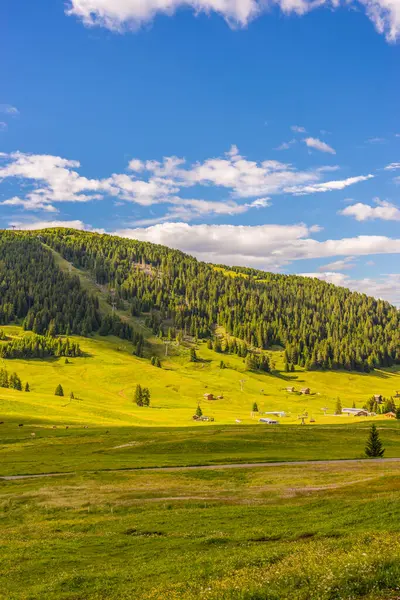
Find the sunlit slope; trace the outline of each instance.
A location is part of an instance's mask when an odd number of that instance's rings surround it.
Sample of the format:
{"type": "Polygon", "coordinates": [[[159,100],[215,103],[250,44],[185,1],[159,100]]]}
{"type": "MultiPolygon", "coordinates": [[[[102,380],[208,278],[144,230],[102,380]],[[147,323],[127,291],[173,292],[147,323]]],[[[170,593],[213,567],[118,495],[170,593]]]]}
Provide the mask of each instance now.
{"type": "MultiPolygon", "coordinates": [[[[400,369],[378,370],[371,374],[341,372],[303,372],[285,373],[281,371],[274,375],[246,372],[243,360],[235,355],[223,355],[207,349],[204,342],[197,346],[198,363],[189,362],[189,346],[180,346],[169,349],[176,354],[171,357],[163,357],[161,369],[151,365],[148,359],[139,359],[132,355],[132,344],[116,338],[90,338],[76,337],[84,353],[84,357],[70,359],[68,364],[61,358],[45,360],[2,360],[2,365],[10,372],[16,371],[24,383],[28,381],[31,389],[29,393],[0,388],[0,418],[5,419],[46,420],[50,422],[109,425],[142,425],[185,426],[193,423],[192,417],[199,402],[205,415],[214,417],[215,423],[254,422],[251,412],[253,403],[257,402],[260,411],[286,411],[289,415],[282,418],[281,423],[298,423],[298,416],[306,411],[319,423],[355,421],[354,417],[333,416],[337,397],[341,397],[342,405],[361,407],[372,394],[393,395],[400,386],[400,369]],[[137,407],[133,400],[137,382],[151,390],[151,408],[137,407]],[[307,396],[285,391],[287,386],[294,386],[296,390],[309,386],[312,394],[307,396]],[[63,386],[65,397],[53,395],[59,382],[63,386]],[[207,401],[202,397],[207,392],[224,398],[207,401]],[[222,358],[227,368],[219,369],[222,358]],[[325,417],[322,411],[323,407],[329,408],[325,417]],[[72,390],[75,398],[70,400],[69,395],[72,390]]],[[[22,329],[15,327],[4,327],[6,333],[23,335],[22,329]]],[[[282,368],[281,352],[273,352],[277,370],[282,368]]]]}

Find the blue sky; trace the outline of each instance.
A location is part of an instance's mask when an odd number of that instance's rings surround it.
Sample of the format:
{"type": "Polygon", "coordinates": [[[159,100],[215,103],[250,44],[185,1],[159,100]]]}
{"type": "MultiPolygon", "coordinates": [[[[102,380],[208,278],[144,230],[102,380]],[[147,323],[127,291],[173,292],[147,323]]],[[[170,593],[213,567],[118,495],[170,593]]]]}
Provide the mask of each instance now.
{"type": "Polygon", "coordinates": [[[2,86],[0,101],[0,227],[27,228],[61,224],[125,235],[177,247],[206,260],[317,276],[400,304],[400,113],[398,100],[400,89],[400,0],[352,3],[334,9],[328,2],[317,8],[306,0],[278,0],[265,11],[257,0],[106,0],[43,0],[39,3],[6,0],[1,4],[2,86]]]}

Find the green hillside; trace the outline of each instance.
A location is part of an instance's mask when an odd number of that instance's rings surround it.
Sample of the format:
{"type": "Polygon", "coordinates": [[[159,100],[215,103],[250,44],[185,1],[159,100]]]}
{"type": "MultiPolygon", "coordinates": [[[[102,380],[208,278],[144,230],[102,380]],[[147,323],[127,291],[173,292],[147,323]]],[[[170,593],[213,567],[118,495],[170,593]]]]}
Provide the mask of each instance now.
{"type": "MultiPolygon", "coordinates": [[[[169,356],[165,356],[165,345],[151,337],[152,349],[156,349],[161,361],[161,368],[153,366],[147,358],[132,356],[133,343],[110,336],[106,338],[98,335],[90,338],[75,336],[70,339],[78,344],[83,355],[68,359],[67,365],[64,356],[44,359],[2,359],[2,365],[9,373],[16,372],[22,380],[23,387],[29,381],[30,392],[0,388],[0,412],[2,417],[34,420],[40,418],[52,423],[98,424],[107,426],[124,425],[150,425],[185,426],[193,424],[192,418],[199,403],[204,415],[213,417],[218,424],[229,424],[239,420],[243,423],[252,423],[259,415],[251,416],[253,404],[257,403],[260,412],[285,411],[287,416],[280,418],[281,423],[299,423],[298,416],[307,413],[318,424],[348,422],[359,418],[333,414],[339,396],[344,407],[355,405],[361,408],[374,393],[390,398],[400,387],[400,368],[376,369],[370,374],[338,372],[305,371],[301,367],[290,373],[284,372],[283,351],[268,352],[277,369],[272,373],[248,371],[244,359],[234,355],[222,356],[226,368],[220,369],[221,354],[207,348],[206,341],[198,342],[196,346],[197,362],[190,362],[190,349],[195,345],[187,342],[168,344],[169,356]],[[134,402],[135,385],[139,384],[151,390],[151,407],[138,407],[134,402]],[[62,385],[65,397],[53,395],[58,384],[62,385]],[[300,389],[310,387],[310,395],[301,395],[300,389]],[[206,393],[214,394],[213,401],[203,398],[206,393]],[[293,386],[296,391],[288,392],[285,388],[293,386]],[[72,390],[75,398],[70,400],[69,395],[72,390]],[[321,408],[328,408],[325,415],[321,408]]],[[[0,341],[0,348],[11,340],[32,336],[19,327],[6,326],[2,328],[9,341],[0,341]]],[[[200,428],[208,423],[197,423],[200,428]]]]}

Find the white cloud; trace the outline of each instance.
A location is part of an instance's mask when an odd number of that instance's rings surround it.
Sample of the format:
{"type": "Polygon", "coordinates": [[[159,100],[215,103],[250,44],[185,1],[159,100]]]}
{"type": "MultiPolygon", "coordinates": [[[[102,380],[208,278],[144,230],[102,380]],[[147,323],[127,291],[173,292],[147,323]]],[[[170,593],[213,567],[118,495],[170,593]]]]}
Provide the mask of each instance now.
{"type": "Polygon", "coordinates": [[[316,230],[303,224],[287,225],[238,226],[232,225],[190,225],[186,223],[166,222],[145,228],[135,228],[120,230],[114,233],[123,236],[156,243],[179,249],[206,261],[234,265],[251,266],[276,270],[292,261],[306,259],[342,256],[351,257],[375,254],[400,253],[400,239],[395,239],[384,236],[362,236],[334,240],[318,241],[309,237],[316,230]]]}
{"type": "Polygon", "coordinates": [[[306,130],[303,126],[293,125],[292,127],[291,125],[291,130],[297,133],[305,133],[306,131],[306,130]]]}
{"type": "MultiPolygon", "coordinates": [[[[244,27],[251,21],[269,8],[269,4],[263,0],[69,0],[67,5],[66,14],[78,17],[86,26],[101,26],[111,30],[120,32],[130,29],[135,29],[154,18],[158,14],[172,15],[180,8],[190,8],[196,13],[202,12],[206,13],[215,12],[220,15],[233,27],[244,27]]],[[[384,34],[387,40],[393,42],[400,36],[400,9],[399,0],[350,0],[346,3],[332,0],[274,0],[284,14],[290,14],[303,15],[322,6],[329,8],[343,6],[357,7],[360,3],[364,7],[367,15],[379,33],[384,34]]]]}
{"type": "MultiPolygon", "coordinates": [[[[238,214],[253,208],[266,207],[268,196],[283,194],[302,195],[340,189],[372,177],[372,175],[355,177],[344,180],[324,182],[325,173],[338,167],[321,167],[299,170],[292,165],[274,160],[251,161],[240,155],[235,145],[223,157],[209,158],[201,162],[187,165],[184,158],[166,157],[161,161],[132,159],[128,166],[129,173],[115,173],[104,179],[89,179],[79,174],[80,161],[49,155],[37,155],[18,152],[0,155],[0,179],[12,178],[20,184],[20,192],[0,204],[19,207],[25,210],[56,212],[55,204],[63,202],[87,202],[112,197],[117,201],[131,202],[147,207],[156,204],[181,205],[180,213],[188,220],[191,214],[195,218],[200,214],[238,214]],[[227,198],[223,201],[180,198],[179,194],[184,190],[200,186],[227,189],[227,198]]],[[[173,216],[175,221],[177,213],[176,207],[161,218],[173,216]]]]}
{"type": "Polygon", "coordinates": [[[400,221],[400,209],[388,201],[384,201],[377,199],[375,199],[377,206],[374,207],[363,203],[358,203],[348,206],[338,213],[345,216],[353,216],[358,221],[362,221],[378,219],[387,220],[400,221]]]}
{"type": "Polygon", "coordinates": [[[322,265],[324,266],[319,267],[318,272],[334,272],[344,270],[348,270],[353,268],[357,265],[353,262],[355,257],[351,256],[345,258],[341,260],[334,261],[328,264],[322,265]]]}
{"type": "Polygon", "coordinates": [[[297,140],[293,139],[288,142],[284,142],[277,147],[276,150],[286,150],[290,149],[291,146],[297,143],[297,140]]]}
{"type": "Polygon", "coordinates": [[[12,222],[10,223],[10,227],[14,227],[20,230],[36,230],[48,228],[63,227],[67,228],[71,228],[79,230],[91,230],[91,227],[87,226],[80,220],[72,220],[68,221],[60,220],[59,221],[55,220],[56,221],[35,221],[30,223],[12,222]]]}
{"type": "Polygon", "coordinates": [[[308,137],[303,140],[308,147],[323,152],[327,153],[336,154],[336,151],[330,146],[324,142],[318,139],[319,138],[308,137]]]}
{"type": "Polygon", "coordinates": [[[304,186],[300,186],[292,188],[288,188],[287,191],[296,195],[301,195],[322,192],[326,192],[330,191],[341,190],[351,185],[368,180],[374,177],[371,173],[366,176],[361,176],[353,177],[342,180],[336,180],[304,186]]]}
{"type": "Polygon", "coordinates": [[[0,104],[0,113],[2,113],[7,114],[11,116],[15,116],[19,115],[19,112],[17,108],[9,104],[0,104]]]}
{"type": "Polygon", "coordinates": [[[387,274],[377,278],[352,279],[347,274],[332,272],[326,272],[324,273],[302,273],[301,275],[307,277],[314,277],[333,284],[348,288],[354,291],[358,291],[367,295],[386,300],[395,305],[400,306],[400,274],[387,274]]]}
{"type": "Polygon", "coordinates": [[[52,205],[42,201],[38,198],[25,198],[13,197],[0,203],[1,205],[10,206],[22,207],[26,210],[32,211],[41,210],[47,212],[58,212],[56,208],[52,205]]]}
{"type": "Polygon", "coordinates": [[[392,163],[391,163],[384,168],[386,170],[396,170],[400,169],[400,162],[394,162],[392,163]]]}

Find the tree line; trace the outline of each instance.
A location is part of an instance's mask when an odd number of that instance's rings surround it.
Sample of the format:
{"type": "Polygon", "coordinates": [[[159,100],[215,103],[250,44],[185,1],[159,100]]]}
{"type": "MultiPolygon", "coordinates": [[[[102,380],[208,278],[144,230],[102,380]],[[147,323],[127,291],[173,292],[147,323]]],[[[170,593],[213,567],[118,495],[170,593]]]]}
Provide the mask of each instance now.
{"type": "Polygon", "coordinates": [[[249,349],[268,349],[275,346],[285,347],[288,365],[299,365],[309,369],[339,369],[368,371],[378,366],[389,366],[400,363],[400,312],[387,302],[315,279],[289,275],[279,275],[252,269],[223,267],[205,264],[179,251],[150,243],[69,229],[50,229],[39,232],[18,233],[21,237],[36,238],[39,234],[44,242],[78,267],[90,271],[97,283],[108,286],[114,290],[114,301],[125,308],[130,307],[132,314],[151,316],[153,330],[162,330],[162,336],[167,323],[174,329],[198,339],[213,337],[216,325],[223,326],[229,336],[241,341],[238,346],[244,342],[249,349]]]}

